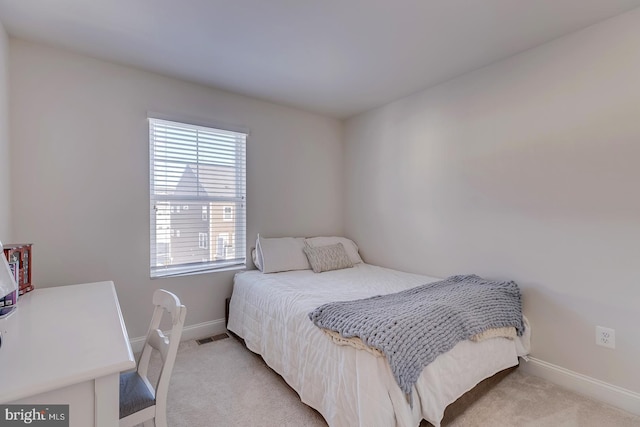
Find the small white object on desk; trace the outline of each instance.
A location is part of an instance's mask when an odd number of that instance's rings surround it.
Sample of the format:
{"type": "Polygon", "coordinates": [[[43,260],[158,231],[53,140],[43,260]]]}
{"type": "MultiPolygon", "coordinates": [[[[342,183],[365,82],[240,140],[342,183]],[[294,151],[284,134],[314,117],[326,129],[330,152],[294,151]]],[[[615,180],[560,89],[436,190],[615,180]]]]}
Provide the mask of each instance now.
{"type": "Polygon", "coordinates": [[[3,343],[0,349],[0,365],[2,369],[2,386],[0,390],[0,403],[41,404],[69,404],[70,427],[84,427],[93,425],[97,427],[117,426],[119,417],[119,373],[136,367],[113,282],[94,283],[37,289],[20,298],[17,312],[3,321],[3,343]]]}

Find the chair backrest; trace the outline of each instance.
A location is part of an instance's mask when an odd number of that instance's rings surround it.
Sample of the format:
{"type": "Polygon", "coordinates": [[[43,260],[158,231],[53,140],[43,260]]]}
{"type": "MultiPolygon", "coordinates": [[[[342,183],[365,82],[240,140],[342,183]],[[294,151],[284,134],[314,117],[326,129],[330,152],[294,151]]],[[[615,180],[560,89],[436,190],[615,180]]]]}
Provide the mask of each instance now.
{"type": "Polygon", "coordinates": [[[186,307],[181,304],[177,296],[172,293],[165,290],[159,289],[154,292],[153,299],[153,303],[155,307],[143,350],[138,363],[138,373],[144,380],[150,384],[148,377],[148,371],[151,354],[153,349],[157,350],[160,353],[163,363],[155,390],[156,405],[165,403],[166,401],[169,383],[184,325],[186,313],[186,307]],[[165,311],[171,315],[172,327],[168,337],[159,329],[161,320],[165,311]]]}

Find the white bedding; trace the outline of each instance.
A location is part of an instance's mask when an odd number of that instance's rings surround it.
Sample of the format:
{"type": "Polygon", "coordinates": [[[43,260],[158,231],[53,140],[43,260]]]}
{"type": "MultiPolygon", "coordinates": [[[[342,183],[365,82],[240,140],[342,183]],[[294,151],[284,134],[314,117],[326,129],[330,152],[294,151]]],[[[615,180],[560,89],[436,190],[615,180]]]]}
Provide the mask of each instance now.
{"type": "Polygon", "coordinates": [[[358,299],[370,296],[395,292],[440,279],[407,273],[366,264],[358,264],[352,268],[316,274],[309,270],[267,274],[254,270],[236,274],[227,328],[244,339],[248,348],[261,355],[268,365],[283,377],[290,386],[298,392],[302,401],[320,412],[330,426],[385,426],[417,426],[423,418],[438,427],[447,406],[482,380],[518,363],[518,356],[526,355],[529,350],[529,332],[528,325],[524,336],[517,339],[495,338],[479,342],[463,341],[438,358],[424,369],[413,391],[413,409],[407,402],[396,382],[385,359],[348,346],[336,345],[308,319],[308,313],[320,305],[333,301],[358,299]]]}

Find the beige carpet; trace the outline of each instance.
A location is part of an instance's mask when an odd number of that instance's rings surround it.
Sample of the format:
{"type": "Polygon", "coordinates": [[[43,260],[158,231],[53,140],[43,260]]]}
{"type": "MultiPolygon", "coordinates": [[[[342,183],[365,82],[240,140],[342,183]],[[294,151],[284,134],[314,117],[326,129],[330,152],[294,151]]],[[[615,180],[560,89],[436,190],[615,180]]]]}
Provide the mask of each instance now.
{"type": "MultiPolygon", "coordinates": [[[[168,413],[169,427],[240,426],[310,426],[327,426],[321,415],[301,402],[297,394],[256,355],[249,351],[233,337],[201,345],[193,341],[181,343],[169,390],[168,413]]],[[[542,380],[516,370],[484,394],[463,412],[448,422],[446,426],[495,427],[539,427],[640,426],[640,418],[612,407],[585,398],[542,380]]],[[[423,421],[421,427],[431,425],[423,421]]]]}

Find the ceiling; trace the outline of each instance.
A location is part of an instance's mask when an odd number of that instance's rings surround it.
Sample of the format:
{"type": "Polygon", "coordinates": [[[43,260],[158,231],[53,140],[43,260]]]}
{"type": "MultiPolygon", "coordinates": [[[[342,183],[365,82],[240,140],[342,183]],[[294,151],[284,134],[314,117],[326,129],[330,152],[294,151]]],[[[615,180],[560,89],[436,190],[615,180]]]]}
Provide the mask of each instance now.
{"type": "Polygon", "coordinates": [[[235,92],[340,118],[345,118],[442,82],[624,12],[640,6],[639,0],[247,0],[0,0],[0,19],[11,36],[49,44],[96,57],[235,92]]]}

